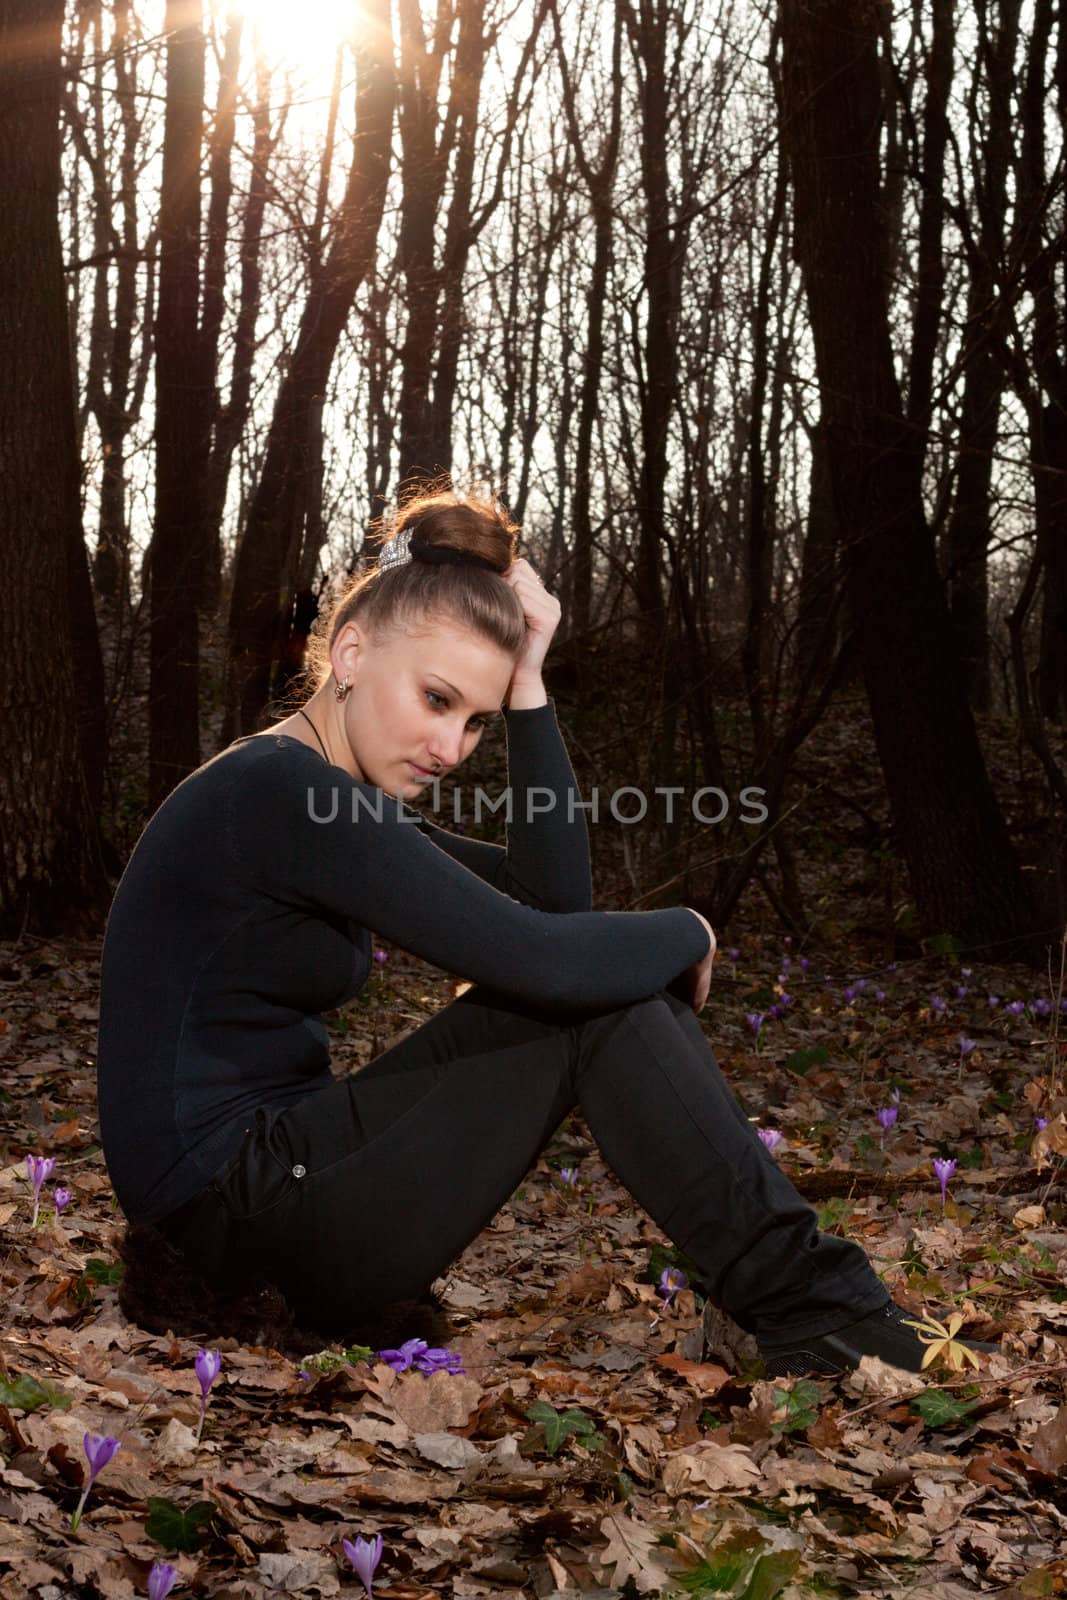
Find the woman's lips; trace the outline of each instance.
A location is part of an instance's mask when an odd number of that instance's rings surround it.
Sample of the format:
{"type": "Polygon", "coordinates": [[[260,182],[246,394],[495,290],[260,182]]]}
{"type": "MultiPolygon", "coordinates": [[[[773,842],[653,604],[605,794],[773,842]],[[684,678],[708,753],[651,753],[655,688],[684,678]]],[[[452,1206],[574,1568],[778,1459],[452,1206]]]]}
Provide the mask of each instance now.
{"type": "Polygon", "coordinates": [[[433,776],[432,772],[421,768],[409,760],[408,764],[419,778],[430,778],[433,776]]]}

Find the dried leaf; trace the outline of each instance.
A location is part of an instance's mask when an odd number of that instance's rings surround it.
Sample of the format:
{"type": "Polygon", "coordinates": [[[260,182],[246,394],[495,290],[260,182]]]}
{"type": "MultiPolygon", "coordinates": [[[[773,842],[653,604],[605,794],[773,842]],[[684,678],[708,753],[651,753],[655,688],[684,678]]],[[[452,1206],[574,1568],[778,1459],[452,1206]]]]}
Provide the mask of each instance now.
{"type": "Polygon", "coordinates": [[[711,1441],[703,1441],[673,1454],[664,1464],[663,1473],[664,1489],[670,1496],[707,1490],[751,1489],[761,1474],[745,1447],[735,1444],[720,1446],[711,1441]]]}
{"type": "Polygon", "coordinates": [[[631,1580],[640,1593],[657,1592],[664,1587],[668,1571],[665,1558],[670,1554],[662,1545],[658,1549],[659,1532],[618,1514],[610,1514],[600,1522],[600,1533],[608,1540],[606,1550],[597,1554],[596,1559],[602,1567],[614,1567],[613,1584],[620,1589],[631,1580]]]}
{"type": "Polygon", "coordinates": [[[1051,1421],[1037,1429],[1029,1443],[1029,1453],[1042,1469],[1050,1476],[1056,1476],[1067,1463],[1067,1405],[1061,1405],[1051,1421]]]}
{"type": "Polygon", "coordinates": [[[717,1364],[691,1361],[678,1354],[671,1353],[657,1356],[656,1365],[674,1372],[701,1394],[712,1395],[718,1392],[730,1379],[730,1375],[725,1368],[717,1364]]]}

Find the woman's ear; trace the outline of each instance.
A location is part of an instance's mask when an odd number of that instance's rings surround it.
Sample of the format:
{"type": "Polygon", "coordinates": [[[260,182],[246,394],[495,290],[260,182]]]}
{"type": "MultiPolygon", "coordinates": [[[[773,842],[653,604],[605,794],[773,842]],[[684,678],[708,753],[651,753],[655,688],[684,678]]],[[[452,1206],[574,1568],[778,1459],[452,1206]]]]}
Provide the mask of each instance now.
{"type": "Polygon", "coordinates": [[[337,682],[343,682],[346,677],[353,679],[366,649],[368,637],[364,629],[356,621],[348,621],[339,631],[331,651],[331,660],[337,682]]]}

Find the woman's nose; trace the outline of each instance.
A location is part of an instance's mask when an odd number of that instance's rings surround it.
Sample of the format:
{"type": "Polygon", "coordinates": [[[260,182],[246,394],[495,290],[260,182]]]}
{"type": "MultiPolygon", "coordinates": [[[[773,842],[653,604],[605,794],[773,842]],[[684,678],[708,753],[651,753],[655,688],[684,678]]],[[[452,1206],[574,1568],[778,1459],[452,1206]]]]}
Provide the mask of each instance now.
{"type": "Polygon", "coordinates": [[[461,759],[464,725],[446,728],[436,727],[428,746],[430,754],[445,766],[453,766],[461,759]]]}

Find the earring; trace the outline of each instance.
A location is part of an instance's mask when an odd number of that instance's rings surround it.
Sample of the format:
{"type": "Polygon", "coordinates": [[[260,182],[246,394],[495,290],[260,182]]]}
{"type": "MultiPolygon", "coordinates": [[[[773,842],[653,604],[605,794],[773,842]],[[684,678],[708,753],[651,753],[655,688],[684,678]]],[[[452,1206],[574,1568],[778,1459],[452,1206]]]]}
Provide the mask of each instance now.
{"type": "Polygon", "coordinates": [[[351,680],[347,676],[341,684],[335,682],[334,687],[335,698],[339,701],[343,701],[348,693],[351,686],[351,680]]]}

